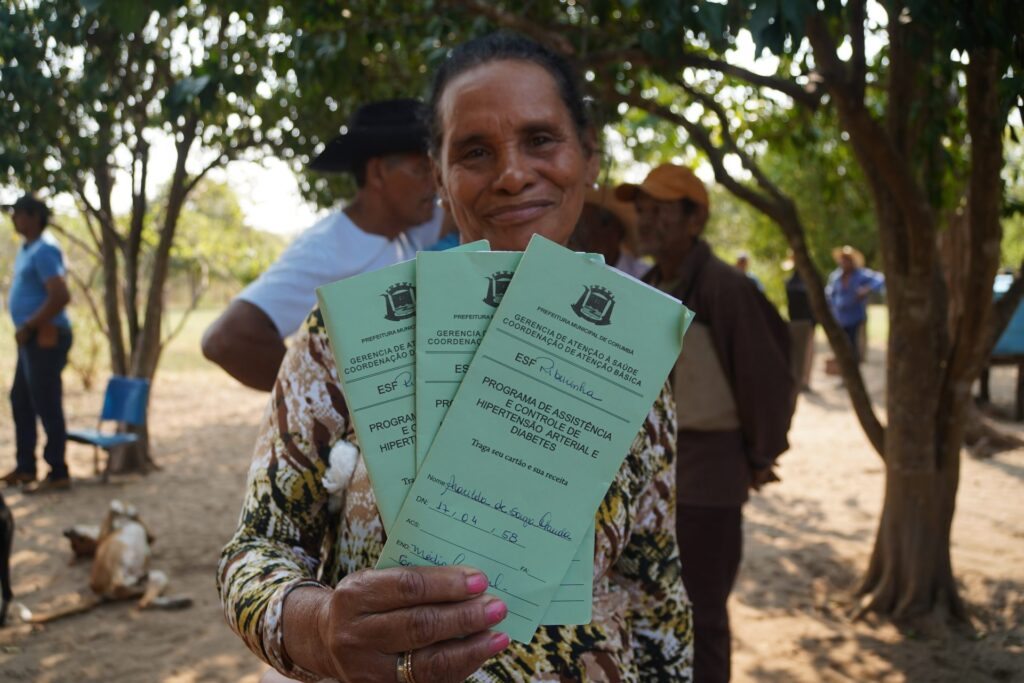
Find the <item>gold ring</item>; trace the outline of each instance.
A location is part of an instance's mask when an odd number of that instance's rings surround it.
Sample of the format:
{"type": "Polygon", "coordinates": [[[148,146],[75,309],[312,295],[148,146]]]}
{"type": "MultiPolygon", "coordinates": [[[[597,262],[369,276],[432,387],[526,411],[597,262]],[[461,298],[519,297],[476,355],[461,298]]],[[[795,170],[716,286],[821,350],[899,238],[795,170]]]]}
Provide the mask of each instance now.
{"type": "Polygon", "coordinates": [[[413,651],[407,651],[398,658],[397,673],[398,683],[417,683],[413,674],[412,661],[413,651]]]}

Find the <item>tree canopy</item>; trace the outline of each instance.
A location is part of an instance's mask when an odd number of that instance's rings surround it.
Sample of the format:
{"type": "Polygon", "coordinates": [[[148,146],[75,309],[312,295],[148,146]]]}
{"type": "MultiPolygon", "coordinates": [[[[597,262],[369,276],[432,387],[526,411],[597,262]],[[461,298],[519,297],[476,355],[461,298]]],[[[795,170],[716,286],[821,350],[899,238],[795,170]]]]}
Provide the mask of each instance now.
{"type": "MultiPolygon", "coordinates": [[[[283,136],[280,98],[273,92],[278,80],[272,60],[284,49],[275,31],[282,14],[268,3],[215,2],[205,3],[177,0],[126,2],[47,0],[32,2],[5,0],[0,7],[0,181],[49,194],[67,193],[73,198],[87,226],[88,241],[101,264],[101,308],[112,370],[118,374],[153,378],[167,337],[163,329],[165,294],[179,222],[185,201],[210,170],[249,154],[266,154],[271,140],[283,136]],[[160,135],[171,139],[174,150],[166,193],[159,194],[151,181],[152,147],[160,135]],[[113,195],[117,185],[128,187],[131,199],[127,217],[115,215],[113,195]]],[[[148,457],[143,438],[136,467],[144,470],[148,457]]]]}
{"type": "Polygon", "coordinates": [[[275,154],[292,162],[306,195],[326,204],[350,187],[345,180],[308,174],[301,167],[339,129],[355,106],[370,99],[424,94],[432,70],[453,44],[497,29],[518,30],[568,57],[584,76],[597,119],[618,135],[626,154],[645,161],[702,160],[742,209],[723,204],[718,221],[751,222],[750,238],[773,260],[788,246],[839,362],[858,418],[889,473],[882,522],[862,591],[868,608],[902,617],[926,613],[940,605],[961,616],[949,555],[949,539],[970,387],[984,363],[999,322],[1024,291],[1021,284],[992,309],[992,280],[998,264],[1004,217],[1020,178],[1008,169],[1005,144],[1019,135],[1024,98],[1024,4],[1013,0],[884,0],[734,0],[719,2],[643,0],[531,1],[425,0],[419,3],[283,1],[277,4],[164,0],[135,3],[7,2],[0,9],[0,101],[0,175],[23,185],[72,193],[90,222],[104,266],[105,311],[115,366],[151,376],[160,352],[160,308],[178,221],[186,200],[207,171],[239,156],[275,154]],[[890,331],[885,422],[869,399],[849,342],[829,312],[821,284],[830,246],[851,241],[871,255],[888,278],[890,331]],[[139,261],[151,194],[147,189],[150,136],[157,129],[173,137],[178,155],[160,218],[147,292],[139,292],[139,261]],[[127,225],[118,225],[109,206],[113,182],[128,178],[134,204],[127,225]],[[735,52],[749,38],[764,64],[740,63],[735,52]]]}
{"type": "Polygon", "coordinates": [[[315,114],[336,104],[338,94],[366,99],[379,95],[383,82],[392,96],[422,93],[429,70],[453,43],[500,28],[523,32],[571,59],[585,76],[598,119],[619,129],[628,149],[646,161],[704,158],[721,186],[776,225],[789,247],[841,366],[859,421],[888,468],[887,493],[875,549],[862,588],[865,607],[900,617],[928,614],[937,607],[962,616],[949,556],[949,535],[970,386],[984,362],[998,315],[991,315],[992,281],[998,263],[1004,190],[1002,170],[1010,110],[1024,107],[1024,6],[1017,2],[887,1],[735,0],[725,3],[636,0],[550,3],[438,0],[423,3],[418,17],[373,1],[347,5],[340,17],[332,5],[318,10],[298,1],[283,6],[298,36],[284,56],[301,64],[311,85],[294,91],[295,124],[310,132],[295,137],[315,145],[334,132],[315,114]],[[835,237],[864,243],[889,278],[890,328],[886,423],[882,422],[869,399],[851,347],[829,311],[822,290],[823,252],[835,237]],[[731,59],[730,52],[749,33],[757,52],[774,56],[774,72],[756,71],[731,59]]]}

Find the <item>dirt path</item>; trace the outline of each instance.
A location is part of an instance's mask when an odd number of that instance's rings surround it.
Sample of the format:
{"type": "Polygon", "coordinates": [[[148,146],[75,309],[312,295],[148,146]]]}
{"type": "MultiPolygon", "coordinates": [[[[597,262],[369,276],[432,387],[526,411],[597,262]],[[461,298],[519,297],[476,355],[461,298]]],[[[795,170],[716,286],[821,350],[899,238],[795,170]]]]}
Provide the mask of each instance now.
{"type": "MultiPolygon", "coordinates": [[[[837,599],[862,570],[871,546],[882,490],[882,466],[865,441],[834,378],[815,377],[820,393],[801,402],[792,436],[793,450],[784,457],[781,482],[747,507],[746,556],[732,604],[735,639],[734,668],[737,681],[1024,681],[1024,476],[1024,450],[987,461],[965,459],[954,536],[954,566],[986,636],[973,640],[957,638],[944,642],[904,636],[891,627],[847,623],[837,599]]],[[[239,387],[217,372],[162,373],[151,406],[155,453],[163,471],[105,486],[81,484],[72,493],[30,498],[9,490],[6,494],[19,522],[12,567],[17,598],[33,608],[86,588],[88,565],[68,566],[69,551],[59,532],[72,523],[98,523],[111,497],[136,504],[157,537],[154,565],[170,573],[173,592],[191,594],[196,606],[181,612],[141,612],[120,603],[40,628],[19,624],[0,631],[0,680],[51,683],[68,681],[255,682],[262,668],[224,624],[213,583],[219,550],[236,523],[256,423],[264,407],[265,396],[239,387]]],[[[70,424],[88,424],[99,404],[99,395],[71,390],[67,401],[70,424]]],[[[0,411],[0,469],[13,461],[10,418],[0,411]]],[[[91,451],[77,446],[70,449],[73,475],[91,475],[91,451]]],[[[996,375],[993,386],[996,400],[1008,400],[1009,376],[996,375]]],[[[875,391],[881,386],[876,352],[869,382],[875,391]]]]}
{"type": "MultiPolygon", "coordinates": [[[[78,617],[35,628],[22,624],[0,631],[0,680],[46,682],[95,681],[184,683],[193,682],[256,682],[263,667],[225,625],[213,581],[219,550],[235,528],[257,421],[263,409],[267,395],[247,390],[216,372],[178,374],[167,372],[158,377],[150,410],[155,456],[163,470],[145,477],[124,480],[108,486],[81,484],[71,493],[29,498],[18,493],[5,494],[16,515],[18,527],[12,566],[16,599],[34,607],[87,588],[88,564],[67,565],[71,553],[59,532],[73,523],[99,523],[111,497],[135,504],[156,537],[153,565],[171,575],[170,592],[190,595],[195,601],[193,608],[179,612],[139,611],[129,604],[112,604],[78,617]]],[[[68,399],[69,424],[87,424],[101,398],[72,391],[68,399]]],[[[86,447],[74,446],[69,450],[73,476],[91,476],[92,454],[86,447]]],[[[10,420],[0,423],[0,458],[11,459],[10,420]]]]}
{"type": "MultiPolygon", "coordinates": [[[[961,637],[936,640],[916,634],[902,634],[892,625],[848,622],[846,594],[865,569],[878,521],[884,485],[883,467],[856,422],[845,391],[837,387],[837,379],[820,374],[812,379],[819,393],[802,398],[790,436],[792,449],[781,461],[782,482],[756,497],[746,509],[745,558],[730,607],[734,630],[734,681],[950,681],[1024,681],[1024,450],[1004,453],[991,460],[963,459],[953,537],[953,566],[980,632],[973,639],[961,637]]],[[[878,404],[885,389],[881,352],[873,349],[866,371],[868,387],[878,404]]],[[[1008,370],[993,376],[993,400],[1010,404],[1012,378],[1008,370]]]]}

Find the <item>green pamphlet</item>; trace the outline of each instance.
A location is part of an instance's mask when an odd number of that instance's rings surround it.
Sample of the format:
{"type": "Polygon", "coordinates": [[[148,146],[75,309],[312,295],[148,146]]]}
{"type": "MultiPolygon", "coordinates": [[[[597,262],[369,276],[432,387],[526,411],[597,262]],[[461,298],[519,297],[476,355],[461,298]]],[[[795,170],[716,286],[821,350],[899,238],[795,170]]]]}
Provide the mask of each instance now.
{"type": "Polygon", "coordinates": [[[608,267],[590,261],[539,236],[534,236],[485,334],[390,533],[377,566],[472,564],[489,576],[489,591],[506,601],[510,612],[498,628],[520,642],[530,641],[634,439],[679,354],[683,335],[693,315],[674,299],[608,267]]]}
{"type": "Polygon", "coordinates": [[[416,450],[417,468],[422,463],[481,340],[522,257],[522,252],[487,252],[454,255],[450,252],[419,252],[416,261],[416,285],[420,295],[417,303],[416,352],[416,408],[418,423],[416,450]]]}
{"type": "MultiPolygon", "coordinates": [[[[385,529],[389,530],[416,475],[415,456],[416,424],[414,399],[416,290],[415,285],[415,259],[322,286],[316,291],[342,386],[385,529]]],[[[485,250],[489,245],[485,240],[456,247],[460,251],[485,250]]]]}
{"type": "MultiPolygon", "coordinates": [[[[454,254],[450,252],[420,252],[417,257],[416,367],[417,469],[421,465],[462,379],[520,261],[523,252],[482,252],[454,254]]],[[[585,624],[590,622],[592,612],[594,529],[591,525],[541,622],[546,625],[585,624]]]]}

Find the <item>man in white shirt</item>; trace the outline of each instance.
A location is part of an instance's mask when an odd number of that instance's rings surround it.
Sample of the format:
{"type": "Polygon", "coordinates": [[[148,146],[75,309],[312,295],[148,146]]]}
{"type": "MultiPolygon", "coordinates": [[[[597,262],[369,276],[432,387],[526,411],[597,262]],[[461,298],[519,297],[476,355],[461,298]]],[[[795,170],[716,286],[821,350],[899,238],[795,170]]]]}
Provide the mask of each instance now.
{"type": "Polygon", "coordinates": [[[202,353],[246,386],[266,391],[271,390],[286,349],[284,339],[296,331],[315,304],[316,287],[414,257],[416,251],[435,243],[440,230],[440,211],[436,208],[435,188],[426,151],[427,136],[423,121],[423,105],[415,100],[391,100],[367,104],[357,110],[343,133],[331,141],[308,168],[318,171],[354,173],[358,190],[354,198],[342,211],[334,212],[303,233],[265,273],[243,290],[203,335],[202,353]]]}

